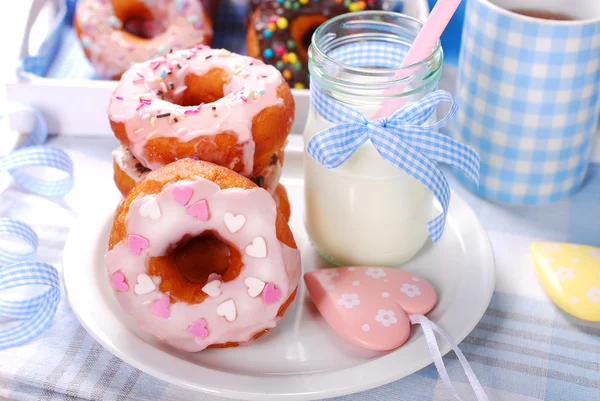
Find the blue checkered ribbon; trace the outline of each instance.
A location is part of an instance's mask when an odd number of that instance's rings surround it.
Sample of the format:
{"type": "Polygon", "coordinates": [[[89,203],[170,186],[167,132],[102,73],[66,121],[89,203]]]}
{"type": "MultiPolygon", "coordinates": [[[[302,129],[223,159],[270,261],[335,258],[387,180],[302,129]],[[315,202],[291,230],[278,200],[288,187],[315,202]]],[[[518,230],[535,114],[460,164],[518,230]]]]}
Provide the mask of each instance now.
{"type": "Polygon", "coordinates": [[[324,130],[312,137],[307,144],[307,151],[314,159],[327,168],[334,168],[340,166],[365,142],[370,141],[381,156],[416,179],[432,192],[441,205],[444,212],[427,223],[432,242],[437,242],[443,234],[450,197],[450,188],[445,176],[435,163],[445,163],[460,169],[477,183],[479,176],[479,157],[474,150],[436,131],[450,122],[457,112],[457,106],[448,92],[437,90],[427,95],[420,101],[406,105],[389,116],[369,122],[362,114],[336,101],[323,93],[314,80],[310,87],[312,105],[319,115],[330,122],[338,125],[324,130]],[[451,102],[452,106],[445,117],[430,125],[424,125],[441,102],[451,102]]]}
{"type": "Polygon", "coordinates": [[[26,111],[32,115],[34,122],[33,129],[25,141],[14,151],[0,160],[0,172],[6,170],[23,189],[38,195],[46,197],[60,197],[69,192],[73,184],[72,176],[73,172],[72,160],[62,149],[46,146],[41,146],[46,140],[48,135],[46,122],[41,114],[31,107],[9,102],[7,114],[26,111]],[[39,167],[55,169],[63,172],[62,177],[56,178],[49,178],[36,172],[31,172],[30,167],[39,167]]]}
{"type": "Polygon", "coordinates": [[[32,261],[36,255],[38,239],[34,231],[26,225],[18,221],[6,218],[0,218],[0,237],[8,236],[12,240],[19,240],[27,244],[32,250],[22,253],[0,248],[0,294],[9,289],[20,287],[36,287],[46,288],[43,293],[27,299],[13,300],[0,298],[0,314],[3,318],[19,320],[23,321],[9,328],[0,331],[0,350],[11,347],[17,346],[33,339],[46,329],[56,313],[61,296],[58,272],[54,267],[48,264],[32,261]]]}
{"type": "MultiPolygon", "coordinates": [[[[34,338],[44,331],[55,315],[61,297],[58,272],[53,266],[35,261],[38,242],[38,237],[30,227],[19,221],[7,218],[0,218],[0,238],[7,240],[1,243],[5,246],[0,248],[0,294],[5,297],[0,297],[0,317],[23,321],[0,332],[0,350],[22,344],[34,338]],[[24,299],[6,299],[6,290],[17,288],[25,290],[29,287],[46,290],[40,294],[24,299]],[[24,252],[20,251],[22,246],[13,247],[18,241],[30,249],[24,252]]],[[[31,113],[34,119],[34,127],[27,139],[14,151],[0,160],[0,171],[8,171],[18,185],[29,192],[46,197],[59,197],[69,192],[72,186],[72,161],[64,151],[56,148],[41,146],[47,140],[47,125],[41,114],[29,107],[10,103],[7,114],[23,111],[31,113]],[[52,178],[42,175],[39,168],[51,168],[59,171],[64,177],[52,178]],[[30,168],[37,168],[33,173],[30,168]]]]}

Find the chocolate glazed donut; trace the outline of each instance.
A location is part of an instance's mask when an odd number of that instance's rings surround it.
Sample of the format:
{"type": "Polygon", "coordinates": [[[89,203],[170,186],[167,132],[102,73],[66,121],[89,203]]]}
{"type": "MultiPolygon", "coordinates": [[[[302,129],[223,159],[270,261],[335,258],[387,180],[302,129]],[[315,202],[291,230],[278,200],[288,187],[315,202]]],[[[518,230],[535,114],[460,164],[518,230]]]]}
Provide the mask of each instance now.
{"type": "Polygon", "coordinates": [[[250,18],[247,36],[247,51],[249,56],[260,59],[266,63],[274,65],[278,68],[291,87],[298,89],[307,88],[309,83],[307,63],[309,58],[307,52],[314,30],[325,21],[336,16],[349,12],[363,10],[380,10],[383,6],[383,0],[343,0],[286,0],[282,2],[270,0],[250,0],[249,9],[252,14],[250,18]]]}

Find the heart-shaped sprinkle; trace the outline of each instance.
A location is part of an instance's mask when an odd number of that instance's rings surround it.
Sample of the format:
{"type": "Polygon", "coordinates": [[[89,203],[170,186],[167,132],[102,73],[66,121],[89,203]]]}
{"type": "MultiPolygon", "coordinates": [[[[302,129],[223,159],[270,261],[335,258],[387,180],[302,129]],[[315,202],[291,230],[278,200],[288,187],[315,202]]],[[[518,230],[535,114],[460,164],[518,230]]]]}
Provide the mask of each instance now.
{"type": "Polygon", "coordinates": [[[212,297],[216,297],[220,295],[221,294],[220,285],[223,283],[219,280],[215,280],[206,284],[202,289],[202,291],[212,297]]]}
{"type": "Polygon", "coordinates": [[[235,233],[241,229],[244,225],[246,221],[246,217],[245,216],[241,214],[235,215],[231,213],[225,213],[224,218],[224,222],[226,226],[231,233],[235,233]]]}
{"type": "Polygon", "coordinates": [[[170,315],[170,309],[169,311],[170,301],[169,296],[165,296],[153,302],[151,306],[151,312],[157,316],[165,319],[169,317],[170,315]]]}
{"type": "Polygon", "coordinates": [[[161,215],[160,209],[155,197],[151,197],[139,208],[139,212],[142,217],[148,217],[152,219],[159,219],[161,215]]]}
{"type": "Polygon", "coordinates": [[[123,292],[127,292],[129,288],[129,287],[126,281],[125,277],[122,272],[118,271],[113,275],[112,280],[112,284],[113,288],[119,291],[123,292]]]}
{"type": "Polygon", "coordinates": [[[180,205],[185,206],[189,201],[193,194],[193,188],[188,186],[174,186],[172,190],[172,193],[174,198],[180,205]]]}
{"type": "Polygon", "coordinates": [[[206,327],[207,325],[206,321],[203,319],[199,319],[190,325],[187,331],[190,334],[196,337],[206,338],[209,334],[209,332],[206,327]]]}
{"type": "Polygon", "coordinates": [[[248,255],[257,258],[265,258],[267,255],[266,243],[262,237],[255,237],[252,244],[248,245],[245,250],[248,255]]]}
{"type": "Polygon", "coordinates": [[[149,245],[149,241],[145,238],[141,236],[137,235],[129,235],[128,238],[128,247],[129,251],[136,255],[140,254],[142,250],[146,249],[149,245]]]}
{"type": "Polygon", "coordinates": [[[235,320],[237,315],[235,304],[233,300],[230,299],[218,305],[218,306],[216,310],[218,316],[221,316],[226,318],[226,320],[230,322],[235,320]]]}
{"type": "Polygon", "coordinates": [[[280,299],[282,294],[280,290],[276,289],[273,283],[267,283],[264,288],[263,293],[263,301],[268,304],[274,303],[280,299]]]}
{"type": "Polygon", "coordinates": [[[147,294],[155,290],[156,286],[152,279],[148,275],[144,274],[137,275],[137,283],[134,289],[137,295],[142,295],[147,294]]]}
{"type": "Polygon", "coordinates": [[[257,297],[263,290],[265,286],[265,282],[262,281],[253,277],[247,277],[244,282],[248,288],[248,295],[253,298],[257,297]]]}
{"type": "Polygon", "coordinates": [[[204,199],[195,203],[191,206],[188,209],[188,214],[199,219],[201,221],[207,221],[209,216],[208,202],[204,199]]]}

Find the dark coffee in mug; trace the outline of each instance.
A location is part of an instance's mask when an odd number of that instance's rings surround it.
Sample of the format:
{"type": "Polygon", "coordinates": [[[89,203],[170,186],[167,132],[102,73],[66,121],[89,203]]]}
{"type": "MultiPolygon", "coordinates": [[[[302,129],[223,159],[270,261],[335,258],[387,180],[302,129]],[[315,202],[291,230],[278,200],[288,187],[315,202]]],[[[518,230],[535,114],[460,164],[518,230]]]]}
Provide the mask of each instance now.
{"type": "Polygon", "coordinates": [[[532,9],[511,9],[510,11],[523,15],[535,18],[550,20],[569,21],[575,20],[576,19],[566,14],[558,13],[554,13],[549,11],[532,9]]]}

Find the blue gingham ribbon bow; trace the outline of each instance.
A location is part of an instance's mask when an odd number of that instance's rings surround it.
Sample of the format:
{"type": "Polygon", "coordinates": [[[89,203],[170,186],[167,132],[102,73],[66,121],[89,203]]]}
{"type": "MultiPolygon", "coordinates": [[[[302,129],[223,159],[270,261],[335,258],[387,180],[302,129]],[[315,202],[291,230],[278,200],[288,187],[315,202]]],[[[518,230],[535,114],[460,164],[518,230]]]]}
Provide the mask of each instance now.
{"type": "Polygon", "coordinates": [[[307,151],[314,159],[327,168],[335,168],[344,163],[362,145],[369,140],[381,156],[416,179],[432,192],[441,205],[444,212],[427,223],[432,242],[437,242],[443,234],[450,197],[450,188],[445,176],[435,163],[445,163],[460,169],[476,182],[479,178],[479,155],[467,146],[436,132],[450,122],[457,112],[457,106],[448,92],[437,90],[425,96],[422,100],[407,105],[394,112],[391,116],[369,121],[360,113],[338,102],[324,94],[313,80],[310,87],[312,104],[317,113],[326,120],[337,125],[322,131],[312,137],[307,144],[307,151]],[[442,119],[430,125],[424,125],[441,102],[451,102],[451,109],[442,119]]]}
{"type": "MultiPolygon", "coordinates": [[[[34,338],[46,329],[56,313],[61,296],[58,271],[48,264],[35,261],[38,242],[38,237],[30,227],[19,221],[8,218],[0,218],[0,238],[9,240],[0,243],[0,317],[23,321],[6,329],[0,330],[0,350],[20,345],[34,338]],[[43,291],[25,299],[21,298],[9,297],[17,288],[30,292],[30,287],[43,291]],[[20,242],[28,251],[22,251],[23,246],[14,246],[20,242]]],[[[60,149],[41,146],[47,139],[47,129],[45,120],[38,112],[29,107],[10,103],[8,114],[20,111],[27,111],[33,115],[35,124],[28,138],[14,151],[0,160],[0,172],[7,171],[13,177],[14,181],[24,189],[35,194],[46,197],[59,197],[69,192],[72,186],[72,162],[68,155],[60,149]],[[62,177],[48,177],[39,167],[46,169],[50,168],[61,171],[62,177]],[[29,171],[33,166],[37,171],[29,171]]]]}

